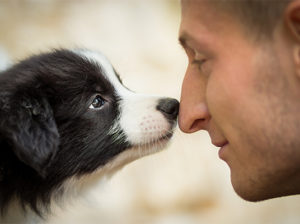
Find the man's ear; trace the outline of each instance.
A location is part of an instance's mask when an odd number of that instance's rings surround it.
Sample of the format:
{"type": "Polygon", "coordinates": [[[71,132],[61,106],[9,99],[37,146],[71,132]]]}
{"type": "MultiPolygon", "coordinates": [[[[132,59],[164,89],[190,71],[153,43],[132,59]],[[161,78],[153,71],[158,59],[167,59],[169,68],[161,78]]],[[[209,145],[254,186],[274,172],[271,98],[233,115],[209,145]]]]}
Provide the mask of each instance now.
{"type": "Polygon", "coordinates": [[[0,124],[0,128],[8,142],[14,153],[21,161],[36,170],[41,177],[46,177],[48,168],[58,150],[59,142],[59,136],[55,120],[54,119],[52,108],[46,98],[36,94],[34,97],[22,94],[16,94],[16,95],[7,99],[5,105],[7,105],[0,110],[1,119],[5,119],[0,124]]]}
{"type": "Polygon", "coordinates": [[[294,38],[296,38],[296,40],[300,41],[300,0],[294,0],[289,3],[284,12],[284,18],[288,28],[294,38]]]}
{"type": "Polygon", "coordinates": [[[284,17],[286,25],[287,28],[289,33],[292,38],[294,43],[293,52],[293,58],[296,65],[298,69],[297,68],[297,73],[300,78],[300,0],[294,0],[289,3],[284,12],[284,17]]]}

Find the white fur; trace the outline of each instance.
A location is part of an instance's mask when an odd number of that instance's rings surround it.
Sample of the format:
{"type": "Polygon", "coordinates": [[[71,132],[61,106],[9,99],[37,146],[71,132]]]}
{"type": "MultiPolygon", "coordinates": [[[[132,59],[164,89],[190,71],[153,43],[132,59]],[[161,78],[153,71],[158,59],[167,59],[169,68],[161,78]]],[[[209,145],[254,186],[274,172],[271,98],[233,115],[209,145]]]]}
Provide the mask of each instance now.
{"type": "Polygon", "coordinates": [[[8,55],[5,50],[0,47],[0,72],[5,70],[11,65],[11,61],[8,55]]]}

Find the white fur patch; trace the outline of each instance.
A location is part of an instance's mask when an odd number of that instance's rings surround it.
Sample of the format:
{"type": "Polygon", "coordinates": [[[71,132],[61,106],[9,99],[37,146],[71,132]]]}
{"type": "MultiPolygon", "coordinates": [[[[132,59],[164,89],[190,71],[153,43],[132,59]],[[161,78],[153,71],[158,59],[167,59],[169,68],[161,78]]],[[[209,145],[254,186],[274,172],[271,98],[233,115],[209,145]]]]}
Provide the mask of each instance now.
{"type": "Polygon", "coordinates": [[[0,72],[6,70],[11,65],[11,61],[5,50],[0,47],[0,72]]]}

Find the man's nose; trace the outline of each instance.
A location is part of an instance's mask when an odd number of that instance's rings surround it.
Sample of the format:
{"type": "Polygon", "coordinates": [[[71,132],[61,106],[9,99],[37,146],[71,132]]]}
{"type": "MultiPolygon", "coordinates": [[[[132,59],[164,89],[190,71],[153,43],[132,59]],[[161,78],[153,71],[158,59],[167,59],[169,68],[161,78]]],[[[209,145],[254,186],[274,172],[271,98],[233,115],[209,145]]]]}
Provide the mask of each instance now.
{"type": "Polygon", "coordinates": [[[191,133],[195,132],[199,130],[207,130],[208,128],[209,113],[208,113],[206,105],[202,103],[196,105],[194,104],[189,104],[181,103],[180,105],[179,122],[179,126],[182,131],[186,133],[191,133]]]}
{"type": "Polygon", "coordinates": [[[205,101],[205,83],[200,80],[201,79],[193,78],[192,74],[186,73],[182,86],[181,94],[181,98],[178,123],[179,121],[179,126],[182,131],[186,133],[191,133],[195,132],[199,130],[208,130],[208,125],[210,118],[210,116],[207,105],[205,101]]]}

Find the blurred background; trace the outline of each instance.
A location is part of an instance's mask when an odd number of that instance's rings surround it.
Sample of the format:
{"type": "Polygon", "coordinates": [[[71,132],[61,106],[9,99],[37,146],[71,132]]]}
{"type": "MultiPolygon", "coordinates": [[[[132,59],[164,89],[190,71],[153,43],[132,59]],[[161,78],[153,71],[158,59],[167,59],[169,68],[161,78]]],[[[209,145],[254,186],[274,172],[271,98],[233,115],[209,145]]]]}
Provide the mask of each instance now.
{"type": "MultiPolygon", "coordinates": [[[[101,180],[97,186],[85,195],[64,205],[65,209],[57,209],[56,214],[48,220],[46,224],[198,224],[243,224],[296,224],[300,223],[300,197],[296,196],[276,199],[258,203],[245,202],[236,195],[231,187],[229,170],[226,164],[218,158],[217,149],[211,145],[208,135],[204,132],[188,135],[181,133],[178,129],[172,143],[167,150],[131,163],[110,179],[101,180]]],[[[134,91],[180,98],[181,83],[187,62],[184,52],[178,44],[177,35],[180,22],[180,6],[178,0],[32,0],[0,0],[0,55],[7,54],[14,62],[33,54],[59,47],[69,48],[80,47],[89,48],[102,51],[111,61],[122,77],[124,84],[134,91]]]]}

